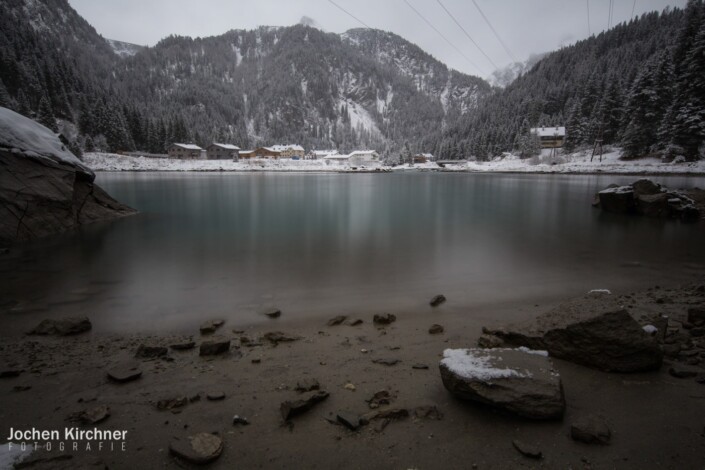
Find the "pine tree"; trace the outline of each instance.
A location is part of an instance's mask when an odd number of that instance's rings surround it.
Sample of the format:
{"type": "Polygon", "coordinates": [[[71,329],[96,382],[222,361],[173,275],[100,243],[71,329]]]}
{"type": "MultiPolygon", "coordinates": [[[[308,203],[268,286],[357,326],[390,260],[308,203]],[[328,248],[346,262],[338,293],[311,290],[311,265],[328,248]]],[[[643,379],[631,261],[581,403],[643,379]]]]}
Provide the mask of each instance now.
{"type": "Polygon", "coordinates": [[[58,132],[58,128],[57,126],[55,117],[49,101],[46,97],[42,97],[39,103],[39,107],[37,112],[36,121],[50,129],[54,132],[58,132]]]}

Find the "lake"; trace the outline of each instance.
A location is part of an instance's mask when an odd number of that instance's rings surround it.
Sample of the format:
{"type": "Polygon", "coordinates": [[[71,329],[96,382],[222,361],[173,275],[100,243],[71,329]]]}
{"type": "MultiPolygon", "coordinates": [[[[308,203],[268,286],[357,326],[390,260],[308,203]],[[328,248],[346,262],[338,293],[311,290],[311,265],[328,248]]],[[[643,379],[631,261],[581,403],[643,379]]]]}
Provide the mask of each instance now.
{"type": "MultiPolygon", "coordinates": [[[[115,198],[141,211],[139,215],[83,228],[80,232],[44,239],[14,249],[0,260],[0,309],[15,321],[3,323],[20,332],[49,315],[89,315],[97,332],[189,331],[204,318],[223,317],[233,326],[270,321],[256,313],[263,308],[277,305],[283,312],[280,323],[346,314],[431,312],[427,301],[438,292],[449,297],[443,311],[466,315],[481,315],[501,305],[518,306],[565,299],[599,287],[619,291],[690,280],[705,273],[705,248],[702,225],[607,214],[590,207],[594,193],[611,183],[626,184],[638,177],[618,176],[417,173],[406,174],[188,173],[100,173],[96,181],[115,198]]],[[[671,188],[705,186],[705,177],[653,177],[671,188]]]]}

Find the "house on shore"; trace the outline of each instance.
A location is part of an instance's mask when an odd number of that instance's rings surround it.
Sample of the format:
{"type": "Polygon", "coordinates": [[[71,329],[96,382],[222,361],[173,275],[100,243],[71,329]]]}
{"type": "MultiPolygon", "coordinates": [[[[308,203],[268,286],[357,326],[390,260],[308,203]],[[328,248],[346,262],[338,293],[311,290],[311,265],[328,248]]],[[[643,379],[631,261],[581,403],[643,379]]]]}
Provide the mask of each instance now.
{"type": "Polygon", "coordinates": [[[172,143],[167,150],[167,152],[170,158],[189,159],[201,159],[202,155],[203,149],[197,145],[193,144],[172,143]]]}
{"type": "Polygon", "coordinates": [[[414,155],[412,159],[413,163],[425,163],[435,161],[435,157],[432,154],[428,153],[422,153],[414,155]]]}
{"type": "Polygon", "coordinates": [[[239,158],[242,159],[264,158],[267,159],[278,159],[282,156],[281,152],[274,149],[270,147],[259,147],[253,150],[249,150],[239,151],[239,158]]]}
{"type": "Polygon", "coordinates": [[[304,158],[305,153],[303,147],[299,145],[293,144],[289,144],[287,145],[274,145],[268,148],[274,151],[279,152],[281,158],[304,158]]]}
{"type": "Polygon", "coordinates": [[[309,155],[305,158],[314,160],[323,159],[329,156],[338,155],[338,151],[336,150],[313,150],[308,154],[309,155]]]}
{"type": "Polygon", "coordinates": [[[562,148],[564,143],[566,132],[564,127],[541,127],[537,128],[531,128],[529,133],[536,135],[539,139],[541,148],[562,148]]]}
{"type": "Polygon", "coordinates": [[[220,160],[229,159],[238,160],[240,148],[231,144],[213,143],[206,147],[207,159],[210,160],[220,160]]]}
{"type": "Polygon", "coordinates": [[[337,154],[329,155],[323,158],[327,163],[341,164],[345,164],[356,167],[361,166],[377,166],[381,163],[379,154],[373,150],[362,150],[358,151],[353,151],[352,153],[345,155],[337,154]]]}

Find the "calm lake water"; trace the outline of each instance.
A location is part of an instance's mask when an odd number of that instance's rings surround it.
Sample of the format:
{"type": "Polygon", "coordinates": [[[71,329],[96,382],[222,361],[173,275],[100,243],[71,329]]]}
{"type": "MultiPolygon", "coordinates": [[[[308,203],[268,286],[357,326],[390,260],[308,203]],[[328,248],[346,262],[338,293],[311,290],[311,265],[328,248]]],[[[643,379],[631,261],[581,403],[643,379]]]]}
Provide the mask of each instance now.
{"type": "MultiPolygon", "coordinates": [[[[450,299],[442,308],[458,313],[486,311],[498,305],[543,302],[576,296],[596,287],[617,290],[690,280],[705,273],[704,226],[605,214],[589,205],[595,192],[611,183],[629,183],[638,178],[631,176],[523,175],[505,174],[357,174],[101,173],[96,181],[117,199],[140,210],[140,215],[84,228],[81,232],[45,239],[17,249],[0,260],[0,307],[11,328],[22,329],[49,315],[88,314],[98,331],[189,331],[204,318],[225,317],[232,326],[265,322],[256,312],[263,307],[278,306],[285,312],[280,321],[358,313],[426,311],[429,297],[442,292],[450,299]]],[[[654,179],[671,187],[705,187],[705,178],[659,177],[654,179]]]]}

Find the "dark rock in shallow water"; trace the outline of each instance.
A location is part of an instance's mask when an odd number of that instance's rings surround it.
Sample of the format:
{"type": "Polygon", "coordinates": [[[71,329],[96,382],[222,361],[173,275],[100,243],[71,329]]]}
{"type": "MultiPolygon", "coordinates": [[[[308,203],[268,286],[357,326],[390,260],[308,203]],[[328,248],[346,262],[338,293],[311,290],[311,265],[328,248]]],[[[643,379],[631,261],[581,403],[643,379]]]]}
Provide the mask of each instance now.
{"type": "Polygon", "coordinates": [[[66,336],[78,334],[85,332],[90,331],[92,327],[90,320],[86,317],[70,317],[72,318],[52,319],[45,319],[27,334],[32,335],[47,335],[66,336]]]}
{"type": "Polygon", "coordinates": [[[118,365],[108,370],[107,373],[108,377],[113,381],[123,383],[132,381],[137,379],[141,377],[142,371],[138,364],[127,363],[118,365]]]}
{"type": "Polygon", "coordinates": [[[282,418],[286,421],[293,417],[309,410],[319,403],[328,398],[329,393],[325,391],[317,391],[307,397],[291,401],[285,401],[280,406],[280,411],[282,418]]]}
{"type": "Polygon", "coordinates": [[[518,440],[513,440],[512,443],[515,449],[523,455],[530,458],[537,459],[542,459],[542,451],[535,446],[523,442],[518,440]]]}
{"type": "Polygon", "coordinates": [[[224,324],[224,320],[220,319],[215,320],[210,320],[206,321],[200,325],[199,329],[200,333],[204,335],[213,334],[218,328],[224,324]]]}
{"type": "Polygon", "coordinates": [[[392,402],[395,397],[387,390],[380,390],[375,393],[370,399],[366,400],[370,409],[376,409],[383,405],[388,405],[392,402]]]}
{"type": "Polygon", "coordinates": [[[495,335],[504,341],[507,345],[528,347],[534,349],[547,350],[553,356],[573,362],[607,371],[622,372],[632,372],[658,369],[661,365],[663,354],[656,339],[648,335],[638,323],[612,298],[603,296],[599,298],[593,298],[587,303],[580,300],[567,303],[539,316],[534,320],[522,325],[491,330],[485,329],[484,333],[495,335]]]}
{"type": "Polygon", "coordinates": [[[301,336],[291,335],[277,331],[273,332],[269,332],[263,335],[264,339],[274,344],[275,346],[282,342],[291,342],[296,341],[301,339],[301,336]]]}
{"type": "Polygon", "coordinates": [[[429,334],[440,334],[444,332],[444,328],[443,326],[438,324],[433,324],[429,329],[429,334]]]}
{"type": "Polygon", "coordinates": [[[244,417],[238,415],[234,415],[232,421],[233,425],[248,425],[250,424],[248,419],[244,417]]]}
{"type": "Polygon", "coordinates": [[[33,239],[69,230],[97,221],[112,219],[136,213],[136,211],[116,201],[94,183],[95,174],[69,152],[54,133],[45,127],[21,115],[0,107],[0,246],[33,239]]]}
{"type": "Polygon", "coordinates": [[[110,415],[110,408],[106,405],[102,405],[80,412],[76,413],[69,417],[69,420],[91,425],[99,423],[107,419],[110,415]]]}
{"type": "Polygon", "coordinates": [[[215,340],[211,341],[206,341],[201,344],[199,350],[199,356],[207,356],[218,355],[223,354],[228,352],[230,348],[230,340],[215,340]]]}
{"type": "Polygon", "coordinates": [[[446,349],[439,365],[443,384],[451,393],[460,398],[488,405],[531,419],[557,419],[562,416],[565,408],[565,401],[560,376],[555,370],[545,351],[536,351],[525,349],[446,349]]]}
{"type": "Polygon", "coordinates": [[[22,370],[16,369],[11,369],[3,368],[0,372],[0,378],[14,378],[19,376],[22,372],[22,370]]]}
{"type": "Polygon", "coordinates": [[[166,347],[158,346],[148,346],[143,344],[138,347],[134,357],[144,359],[149,358],[153,358],[165,356],[168,352],[168,349],[166,347]]]}
{"type": "Polygon", "coordinates": [[[156,404],[157,409],[162,410],[172,410],[185,407],[189,403],[189,399],[185,396],[178,396],[159,400],[156,404]]]}
{"type": "Polygon", "coordinates": [[[618,213],[633,213],[635,209],[635,201],[633,188],[629,186],[622,187],[610,188],[600,191],[598,194],[601,209],[607,212],[618,213]]]}
{"type": "Polygon", "coordinates": [[[222,453],[224,446],[221,438],[213,434],[207,433],[200,433],[183,440],[173,440],[169,446],[170,453],[188,462],[201,465],[209,463],[217,459],[222,453]]]}
{"type": "Polygon", "coordinates": [[[212,401],[217,401],[224,400],[226,396],[224,392],[220,391],[215,391],[211,392],[208,392],[206,395],[207,400],[212,401]]]}
{"type": "Polygon", "coordinates": [[[306,378],[298,381],[295,390],[301,393],[306,392],[312,391],[320,389],[320,384],[317,379],[311,378],[306,378]]]}
{"type": "Polygon", "coordinates": [[[611,437],[611,431],[603,419],[596,416],[586,416],[575,421],[571,426],[571,435],[572,439],[589,444],[599,444],[604,445],[609,444],[611,437]]]}
{"type": "Polygon", "coordinates": [[[389,366],[391,366],[395,365],[400,362],[401,362],[401,360],[396,358],[379,358],[377,359],[373,359],[372,362],[378,364],[389,366]]]}
{"type": "Polygon", "coordinates": [[[270,318],[277,318],[281,316],[281,310],[277,308],[269,308],[271,309],[266,309],[262,311],[262,314],[270,318]]]}
{"type": "Polygon", "coordinates": [[[193,341],[189,341],[187,342],[181,343],[177,343],[170,345],[170,349],[171,348],[178,351],[189,350],[194,348],[196,343],[193,341]]]}
{"type": "Polygon", "coordinates": [[[360,428],[361,424],[359,415],[350,412],[342,411],[337,413],[336,417],[337,421],[345,426],[350,430],[355,431],[360,428]]]}
{"type": "Polygon", "coordinates": [[[342,315],[334,317],[327,322],[327,326],[336,326],[342,324],[347,318],[347,316],[342,315]]]}
{"type": "Polygon", "coordinates": [[[387,325],[392,323],[396,320],[396,316],[393,314],[375,314],[373,318],[373,323],[377,325],[387,325]]]}
{"type": "Polygon", "coordinates": [[[441,294],[442,295],[437,295],[433,297],[429,303],[432,307],[435,307],[445,302],[446,301],[446,297],[445,296],[441,294]]]}

